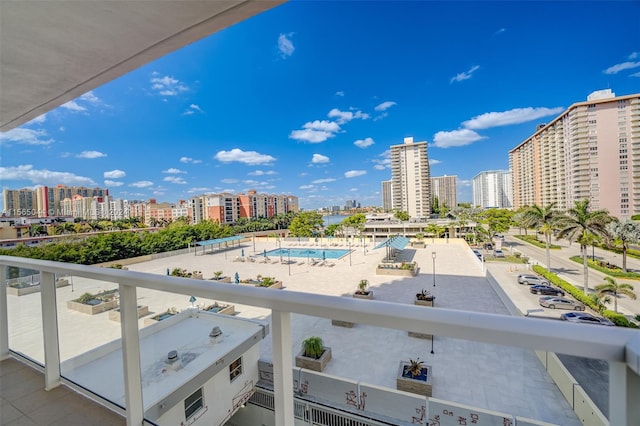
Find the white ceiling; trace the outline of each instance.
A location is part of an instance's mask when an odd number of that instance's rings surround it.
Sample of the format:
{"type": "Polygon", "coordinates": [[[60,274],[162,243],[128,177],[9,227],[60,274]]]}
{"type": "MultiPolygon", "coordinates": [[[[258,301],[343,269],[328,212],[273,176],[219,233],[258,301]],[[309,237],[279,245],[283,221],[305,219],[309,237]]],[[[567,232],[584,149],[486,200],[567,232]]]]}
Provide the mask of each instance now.
{"type": "Polygon", "coordinates": [[[0,0],[0,130],[5,131],[18,126],[105,83],[179,48],[280,4],[286,0],[233,0],[95,1],[61,0],[39,1],[28,0],[16,1],[0,0]]]}

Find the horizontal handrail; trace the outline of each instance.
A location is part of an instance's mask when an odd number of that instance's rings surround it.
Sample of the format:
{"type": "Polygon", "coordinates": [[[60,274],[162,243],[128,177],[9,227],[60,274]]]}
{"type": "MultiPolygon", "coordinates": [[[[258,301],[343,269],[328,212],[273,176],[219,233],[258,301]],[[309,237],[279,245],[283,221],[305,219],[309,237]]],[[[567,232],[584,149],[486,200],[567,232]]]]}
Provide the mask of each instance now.
{"type": "Polygon", "coordinates": [[[442,308],[426,309],[412,305],[372,300],[364,301],[354,298],[312,294],[294,291],[276,291],[269,289],[220,283],[209,280],[200,280],[123,270],[7,256],[0,256],[0,265],[34,269],[58,274],[71,275],[145,288],[260,307],[280,311],[367,324],[387,328],[417,332],[428,331],[436,335],[494,344],[540,350],[625,363],[639,375],[640,343],[640,332],[632,329],[553,322],[547,319],[528,318],[442,308]]]}

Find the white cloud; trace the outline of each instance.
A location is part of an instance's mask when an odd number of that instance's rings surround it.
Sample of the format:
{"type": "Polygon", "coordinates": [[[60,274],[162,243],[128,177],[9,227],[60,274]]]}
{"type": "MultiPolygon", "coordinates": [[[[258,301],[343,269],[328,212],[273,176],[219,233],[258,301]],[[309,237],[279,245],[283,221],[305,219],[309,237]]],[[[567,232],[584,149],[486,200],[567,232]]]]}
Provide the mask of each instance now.
{"type": "Polygon", "coordinates": [[[249,175],[256,176],[270,175],[274,175],[278,173],[272,170],[264,171],[260,170],[256,170],[251,172],[250,171],[249,175]]]}
{"type": "Polygon", "coordinates": [[[28,126],[36,124],[41,124],[45,122],[46,120],[46,113],[45,113],[36,117],[23,125],[28,126]]]}
{"type": "Polygon", "coordinates": [[[429,159],[429,164],[430,166],[439,164],[443,163],[439,160],[435,159],[429,159]]]}
{"type": "Polygon", "coordinates": [[[123,182],[116,181],[110,180],[104,180],[104,183],[106,186],[119,187],[123,185],[123,182]]]}
{"type": "Polygon", "coordinates": [[[145,188],[149,187],[153,185],[153,182],[149,181],[138,181],[133,183],[132,183],[128,186],[139,188],[145,188]]]}
{"type": "Polygon", "coordinates": [[[328,163],[330,162],[330,158],[326,156],[319,154],[313,154],[313,156],[311,162],[311,163],[316,164],[328,163]]]}
{"type": "Polygon", "coordinates": [[[202,160],[196,160],[190,157],[182,157],[178,160],[182,163],[187,163],[197,164],[202,163],[202,160]]]}
{"type": "Polygon", "coordinates": [[[485,129],[493,127],[524,123],[544,117],[561,113],[564,109],[561,107],[550,108],[542,107],[529,107],[525,108],[516,108],[508,111],[500,112],[493,112],[485,113],[463,122],[462,125],[468,129],[485,129]]]}
{"type": "Polygon", "coordinates": [[[182,115],[191,115],[196,113],[197,112],[203,114],[204,114],[204,111],[196,104],[191,104],[183,113],[182,115]]]}
{"type": "Polygon", "coordinates": [[[91,159],[106,157],[107,155],[101,152],[91,150],[93,151],[84,151],[79,154],[76,155],[76,158],[91,159]]]}
{"type": "Polygon", "coordinates": [[[362,140],[356,140],[354,143],[354,145],[360,148],[364,149],[376,143],[374,141],[372,138],[368,137],[362,140]]]}
{"type": "Polygon", "coordinates": [[[187,190],[187,193],[205,193],[214,191],[210,188],[206,187],[194,187],[187,190]]]}
{"type": "Polygon", "coordinates": [[[503,33],[507,31],[507,29],[505,28],[500,28],[500,29],[496,31],[493,35],[495,36],[503,33]]]}
{"type": "Polygon", "coordinates": [[[338,91],[334,94],[337,96],[344,97],[345,94],[344,91],[338,91]]]}
{"type": "Polygon", "coordinates": [[[87,102],[94,104],[98,104],[100,103],[100,99],[92,92],[94,91],[89,91],[79,97],[78,99],[87,102]]]}
{"type": "Polygon", "coordinates": [[[344,173],[344,176],[347,178],[351,178],[361,176],[367,174],[367,172],[363,170],[352,170],[344,173]]]}
{"type": "Polygon", "coordinates": [[[238,179],[224,178],[226,179],[222,179],[221,182],[227,184],[231,184],[238,183],[239,181],[238,179]]]}
{"type": "Polygon", "coordinates": [[[188,172],[175,168],[170,168],[166,170],[161,171],[163,172],[161,173],[170,174],[185,174],[188,172]]]}
{"type": "Polygon", "coordinates": [[[295,130],[290,133],[289,138],[304,141],[311,143],[319,143],[323,142],[329,138],[334,137],[336,133],[340,131],[340,127],[336,122],[324,120],[314,120],[316,121],[304,123],[303,130],[295,130]]]}
{"type": "Polygon", "coordinates": [[[235,148],[229,151],[220,151],[213,157],[219,161],[227,163],[232,162],[238,162],[250,165],[255,165],[268,164],[274,162],[275,158],[269,155],[259,153],[255,151],[245,151],[235,148]]]}
{"type": "Polygon", "coordinates": [[[278,38],[278,48],[280,52],[282,58],[285,59],[293,55],[295,48],[290,38],[293,36],[293,32],[288,34],[280,34],[278,38]]]}
{"type": "Polygon", "coordinates": [[[459,186],[468,187],[472,186],[472,180],[459,180],[461,179],[457,180],[457,185],[459,186]]]}
{"type": "Polygon", "coordinates": [[[395,103],[397,102],[390,101],[386,101],[378,105],[373,109],[376,111],[380,111],[378,112],[384,111],[397,104],[395,103]]]}
{"type": "Polygon", "coordinates": [[[184,184],[188,183],[184,180],[184,178],[176,176],[167,176],[163,178],[163,182],[164,181],[176,184],[184,184]]]}
{"type": "Polygon", "coordinates": [[[638,72],[636,73],[629,75],[632,77],[640,77],[640,72],[638,72]]]}
{"type": "Polygon", "coordinates": [[[26,145],[48,145],[54,143],[54,139],[50,138],[45,130],[41,129],[15,128],[5,132],[0,132],[0,143],[2,145],[13,142],[26,145]]]}
{"type": "Polygon", "coordinates": [[[440,148],[444,148],[464,146],[483,139],[487,138],[478,134],[475,131],[467,129],[460,129],[448,132],[440,131],[434,135],[434,142],[432,146],[440,148]]]}
{"type": "Polygon", "coordinates": [[[305,190],[312,189],[316,186],[312,185],[303,185],[298,187],[300,188],[298,189],[305,190]]]}
{"type": "Polygon", "coordinates": [[[87,110],[87,108],[83,106],[80,105],[74,101],[70,101],[61,105],[61,107],[75,112],[83,112],[87,110]]]}
{"type": "Polygon", "coordinates": [[[354,119],[360,119],[365,120],[369,118],[369,114],[363,112],[359,110],[347,111],[342,111],[336,108],[333,109],[328,112],[328,118],[337,118],[337,123],[342,124],[346,123],[354,119]]]}
{"type": "Polygon", "coordinates": [[[380,159],[373,159],[374,164],[375,162],[374,169],[378,170],[382,170],[387,169],[391,167],[391,150],[387,150],[378,156],[382,158],[380,159]]]}
{"type": "Polygon", "coordinates": [[[639,67],[640,67],[640,61],[636,62],[633,62],[629,61],[627,62],[620,63],[612,66],[603,71],[603,73],[608,74],[616,74],[622,71],[629,69],[633,69],[639,67]]]}
{"type": "Polygon", "coordinates": [[[334,182],[337,180],[333,178],[324,178],[322,179],[318,179],[311,182],[314,184],[327,183],[334,182]]]}
{"type": "Polygon", "coordinates": [[[460,73],[459,73],[455,76],[451,78],[450,83],[463,81],[471,78],[473,73],[479,69],[480,67],[476,65],[476,66],[471,67],[468,71],[460,73]]]}
{"type": "Polygon", "coordinates": [[[188,87],[182,82],[170,76],[158,77],[159,73],[153,73],[154,76],[150,81],[152,85],[151,88],[156,91],[163,96],[175,96],[182,92],[187,91],[188,87]]]}
{"type": "Polygon", "coordinates": [[[107,179],[116,179],[121,178],[126,176],[125,172],[121,170],[116,169],[111,171],[107,171],[103,173],[103,177],[107,179]]]}
{"type": "Polygon", "coordinates": [[[32,165],[22,165],[14,167],[0,167],[0,180],[27,180],[35,184],[48,185],[52,186],[59,184],[78,186],[93,186],[97,184],[89,178],[80,176],[67,172],[50,171],[46,169],[34,170],[32,165]]]}

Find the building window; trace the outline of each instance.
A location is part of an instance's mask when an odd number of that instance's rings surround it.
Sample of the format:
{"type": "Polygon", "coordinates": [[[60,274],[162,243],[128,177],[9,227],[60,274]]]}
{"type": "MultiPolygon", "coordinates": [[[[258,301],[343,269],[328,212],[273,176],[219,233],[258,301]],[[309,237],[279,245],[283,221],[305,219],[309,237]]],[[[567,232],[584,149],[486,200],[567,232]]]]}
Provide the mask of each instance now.
{"type": "Polygon", "coordinates": [[[185,417],[187,421],[196,414],[203,406],[203,391],[201,387],[191,395],[185,399],[184,403],[185,407],[185,417]]]}
{"type": "Polygon", "coordinates": [[[230,382],[234,381],[236,377],[240,376],[242,373],[242,357],[240,357],[230,364],[229,368],[230,374],[230,382]]]}

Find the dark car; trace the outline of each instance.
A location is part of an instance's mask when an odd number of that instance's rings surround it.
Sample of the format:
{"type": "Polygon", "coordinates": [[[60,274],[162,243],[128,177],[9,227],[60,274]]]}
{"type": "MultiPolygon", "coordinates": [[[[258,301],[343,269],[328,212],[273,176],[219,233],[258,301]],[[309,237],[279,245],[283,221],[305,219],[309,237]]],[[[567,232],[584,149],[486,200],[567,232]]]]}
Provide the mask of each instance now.
{"type": "Polygon", "coordinates": [[[530,292],[533,294],[547,295],[564,296],[565,294],[566,293],[562,290],[548,285],[534,285],[530,287],[530,292]]]}

